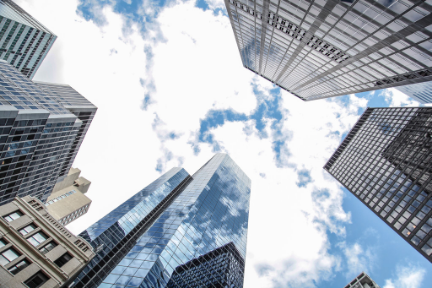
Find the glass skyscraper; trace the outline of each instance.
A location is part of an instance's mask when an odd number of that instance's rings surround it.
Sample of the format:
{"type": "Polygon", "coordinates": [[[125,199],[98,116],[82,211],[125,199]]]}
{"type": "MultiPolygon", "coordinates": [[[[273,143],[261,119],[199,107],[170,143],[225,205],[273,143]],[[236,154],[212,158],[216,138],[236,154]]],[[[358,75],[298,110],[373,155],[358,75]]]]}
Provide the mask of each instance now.
{"type": "Polygon", "coordinates": [[[203,282],[206,287],[243,287],[244,271],[244,259],[240,254],[232,242],[231,242],[223,246],[213,250],[208,253],[197,258],[193,259],[186,263],[177,267],[167,285],[167,288],[196,288],[203,287],[203,282]],[[205,278],[205,282],[201,281],[205,278]],[[216,270],[220,273],[215,273],[216,270]]]}
{"type": "Polygon", "coordinates": [[[53,33],[11,0],[0,0],[0,59],[5,60],[19,70],[23,74],[29,78],[32,79],[57,37],[53,33]]]}
{"type": "Polygon", "coordinates": [[[37,197],[44,202],[50,194],[55,184],[66,177],[97,108],[81,96],[69,86],[53,84],[34,83],[5,61],[0,59],[0,200],[0,205],[10,202],[17,196],[22,197],[28,195],[37,197]],[[58,91],[54,90],[58,87],[58,91]],[[77,101],[73,101],[75,97],[77,101]]]}
{"type": "Polygon", "coordinates": [[[432,157],[432,108],[368,108],[363,114],[324,167],[333,176],[371,210],[426,258],[432,262],[432,157]]]}
{"type": "Polygon", "coordinates": [[[216,154],[192,176],[180,168],[173,168],[80,234],[85,239],[95,248],[97,255],[82,272],[71,287],[229,287],[228,282],[242,288],[246,249],[251,181],[227,154],[216,154]],[[232,271],[225,271],[231,267],[232,271]]]}
{"type": "Polygon", "coordinates": [[[398,90],[409,96],[414,99],[422,103],[432,103],[432,81],[427,81],[429,82],[425,82],[416,84],[400,86],[396,87],[397,89],[398,90]]]}
{"type": "Polygon", "coordinates": [[[425,1],[415,1],[401,0],[397,1],[379,0],[375,1],[357,0],[327,0],[303,1],[286,0],[282,1],[270,0],[224,0],[243,64],[247,68],[300,98],[304,100],[311,100],[424,82],[432,80],[432,14],[432,3],[425,1]]]}

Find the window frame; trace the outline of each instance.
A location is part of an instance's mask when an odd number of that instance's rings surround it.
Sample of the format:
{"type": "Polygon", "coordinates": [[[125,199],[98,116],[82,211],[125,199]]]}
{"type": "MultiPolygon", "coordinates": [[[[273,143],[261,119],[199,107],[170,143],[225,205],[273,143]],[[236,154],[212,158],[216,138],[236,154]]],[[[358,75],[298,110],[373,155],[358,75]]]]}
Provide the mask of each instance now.
{"type": "Polygon", "coordinates": [[[18,219],[24,215],[20,210],[17,210],[13,212],[8,214],[8,215],[3,216],[3,220],[4,219],[6,220],[4,221],[11,222],[18,219]],[[20,216],[14,219],[11,217],[10,216],[15,214],[19,214],[17,215],[20,216]],[[12,220],[8,220],[7,218],[8,217],[12,220]]]}
{"type": "Polygon", "coordinates": [[[44,245],[43,247],[39,248],[39,250],[43,255],[44,253],[44,255],[48,253],[57,247],[59,245],[56,242],[52,241],[50,241],[50,242],[44,245]],[[50,245],[54,245],[53,246],[52,248],[48,250],[46,247],[50,245]],[[46,250],[46,252],[43,251],[46,250]]]}
{"type": "Polygon", "coordinates": [[[38,271],[38,272],[29,277],[28,279],[22,282],[25,285],[30,288],[36,288],[40,287],[46,283],[50,278],[44,273],[40,271],[38,271]],[[36,286],[31,286],[30,287],[29,282],[34,280],[38,276],[46,279],[42,279],[43,282],[38,284],[36,282],[36,286]]]}
{"type": "Polygon", "coordinates": [[[66,264],[71,260],[73,259],[71,258],[75,258],[69,253],[67,252],[65,253],[54,261],[53,261],[57,266],[61,268],[62,267],[66,264]],[[66,258],[71,257],[68,259],[66,258]],[[64,262],[62,261],[67,260],[64,262]]]}
{"type": "Polygon", "coordinates": [[[50,238],[47,234],[40,230],[40,231],[37,232],[33,234],[27,238],[26,239],[32,246],[37,247],[43,243],[50,238]],[[42,241],[37,240],[39,239],[34,238],[38,236],[42,236],[40,237],[46,238],[42,241]],[[38,243],[37,245],[33,245],[35,244],[31,242],[34,241],[38,243]]]}
{"type": "Polygon", "coordinates": [[[21,256],[23,254],[20,254],[14,247],[10,247],[4,250],[0,253],[0,265],[4,266],[10,263],[21,256]],[[16,257],[12,259],[12,257],[10,260],[10,257],[3,255],[8,252],[11,252],[15,254],[16,256],[16,257]],[[2,258],[6,260],[4,261],[7,261],[7,263],[2,264],[2,258]]]}
{"type": "Polygon", "coordinates": [[[14,265],[6,269],[13,275],[15,275],[17,274],[26,268],[30,265],[31,265],[31,262],[25,258],[23,259],[14,265]],[[20,266],[21,267],[17,266],[22,263],[25,262],[24,265],[24,267],[20,266]],[[12,269],[17,268],[14,270],[12,269]]]}
{"type": "Polygon", "coordinates": [[[32,232],[38,228],[34,223],[30,223],[30,224],[20,229],[19,228],[19,232],[23,237],[24,235],[24,237],[32,232]],[[25,230],[25,229],[29,227],[32,227],[33,229],[29,231],[25,230]],[[21,231],[25,231],[25,235],[23,232],[21,231]]]}

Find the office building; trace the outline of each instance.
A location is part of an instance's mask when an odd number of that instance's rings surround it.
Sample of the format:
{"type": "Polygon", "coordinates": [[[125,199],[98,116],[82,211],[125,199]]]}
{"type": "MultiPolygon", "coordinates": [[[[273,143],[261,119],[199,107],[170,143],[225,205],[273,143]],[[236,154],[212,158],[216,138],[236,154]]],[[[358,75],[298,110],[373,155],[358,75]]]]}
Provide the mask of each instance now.
{"type": "Polygon", "coordinates": [[[80,170],[76,168],[71,168],[66,178],[56,184],[51,194],[47,199],[45,204],[50,215],[63,225],[66,225],[88,212],[89,207],[92,201],[85,195],[89,188],[91,182],[83,177],[80,177],[80,170]]]}
{"type": "Polygon", "coordinates": [[[30,196],[22,198],[16,198],[10,203],[0,206],[0,287],[29,288],[35,288],[39,287],[48,288],[66,287],[70,282],[85,266],[95,255],[90,245],[84,239],[75,236],[54,219],[48,212],[42,202],[30,196]]]}
{"type": "Polygon", "coordinates": [[[250,190],[251,181],[227,154],[216,154],[191,177],[183,168],[173,168],[80,234],[85,239],[95,248],[97,254],[70,287],[166,287],[170,282],[171,287],[183,286],[184,282],[177,283],[180,274],[195,275],[188,285],[207,287],[205,283],[211,283],[217,287],[228,281],[225,271],[211,270],[216,264],[225,267],[223,263],[215,263],[212,259],[224,259],[237,268],[229,277],[237,277],[236,282],[230,281],[242,287],[243,280],[238,278],[244,274],[244,261],[246,254],[250,190]],[[199,264],[196,259],[205,259],[209,263],[199,264]],[[202,273],[195,273],[193,265],[202,273]],[[221,283],[216,284],[219,278],[221,283]]]}
{"type": "Polygon", "coordinates": [[[400,86],[396,87],[397,89],[415,100],[421,103],[432,103],[432,81],[427,81],[429,82],[425,82],[416,84],[400,86]]]}
{"type": "Polygon", "coordinates": [[[368,108],[363,114],[324,167],[335,178],[413,247],[431,262],[432,260],[432,198],[431,189],[432,185],[432,108],[368,108]]]}
{"type": "Polygon", "coordinates": [[[66,160],[60,170],[62,175],[65,175],[71,168],[74,160],[84,139],[97,110],[97,107],[80,94],[69,85],[40,82],[35,82],[45,93],[51,97],[56,99],[60,105],[75,115],[82,123],[78,130],[78,133],[74,140],[70,149],[65,157],[66,160]]]}
{"type": "Polygon", "coordinates": [[[8,62],[24,75],[29,78],[32,79],[57,37],[53,33],[11,0],[0,0],[0,58],[8,62]]]}
{"type": "Polygon", "coordinates": [[[352,281],[347,285],[343,288],[381,288],[365,273],[363,272],[352,281]]]}
{"type": "Polygon", "coordinates": [[[334,0],[296,1],[292,0],[280,1],[267,1],[224,0],[226,6],[243,65],[247,68],[296,96],[306,101],[373,90],[432,81],[432,54],[431,50],[432,22],[432,3],[425,1],[412,2],[405,0],[396,1],[334,0]]]}
{"type": "MultiPolygon", "coordinates": [[[[51,193],[55,184],[65,178],[72,165],[74,159],[97,108],[89,102],[83,104],[67,102],[67,97],[53,92],[46,92],[46,85],[33,82],[25,77],[9,64],[0,59],[0,165],[0,205],[11,201],[17,196],[22,197],[28,195],[34,196],[44,202],[51,193]]],[[[62,88],[66,86],[53,84],[52,86],[62,88]]],[[[73,98],[72,93],[67,92],[68,98],[73,98]]],[[[71,89],[68,85],[66,91],[71,89]]]]}
{"type": "Polygon", "coordinates": [[[203,287],[203,283],[207,287],[243,287],[244,271],[244,259],[240,254],[232,242],[227,244],[197,258],[193,259],[186,263],[177,267],[167,285],[167,288],[196,288],[203,287]],[[201,279],[207,279],[203,282],[201,279]],[[213,273],[217,271],[220,273],[213,273]]]}

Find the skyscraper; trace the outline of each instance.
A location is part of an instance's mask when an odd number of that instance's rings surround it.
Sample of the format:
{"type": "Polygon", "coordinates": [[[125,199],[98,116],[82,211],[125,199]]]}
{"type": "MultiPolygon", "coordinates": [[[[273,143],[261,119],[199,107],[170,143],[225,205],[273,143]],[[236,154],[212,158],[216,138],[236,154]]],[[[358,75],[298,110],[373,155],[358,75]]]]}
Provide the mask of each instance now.
{"type": "Polygon", "coordinates": [[[19,70],[23,74],[29,78],[32,79],[57,37],[53,33],[11,0],[0,0],[0,59],[5,60],[19,70]]]}
{"type": "Polygon", "coordinates": [[[251,181],[227,154],[217,154],[191,176],[182,168],[173,168],[80,234],[85,239],[96,249],[96,256],[77,278],[73,287],[167,287],[184,287],[185,283],[193,287],[224,287],[229,283],[238,283],[238,287],[242,287],[247,234],[250,190],[251,181]],[[236,267],[235,273],[227,274],[224,269],[213,269],[216,265],[226,269],[225,263],[215,263],[215,258],[231,263],[232,267],[236,267]],[[197,268],[201,273],[195,273],[197,268]]]}
{"type": "Polygon", "coordinates": [[[414,99],[422,103],[432,103],[432,81],[429,81],[425,82],[416,84],[400,86],[396,87],[397,89],[398,90],[409,96],[414,99]]]}
{"type": "MultiPolygon", "coordinates": [[[[3,60],[0,60],[0,162],[0,205],[9,202],[16,196],[22,197],[28,195],[37,197],[44,202],[51,192],[56,183],[66,177],[93,116],[97,108],[88,101],[81,104],[64,102],[64,96],[51,92],[47,94],[45,85],[32,82],[3,60]]],[[[64,86],[53,84],[53,86],[64,86]]]]}
{"type": "Polygon", "coordinates": [[[380,288],[380,286],[375,283],[366,273],[363,272],[359,275],[347,285],[343,288],[380,288]]]}
{"type": "Polygon", "coordinates": [[[50,215],[54,217],[57,221],[63,225],[66,225],[77,219],[88,212],[89,207],[92,201],[85,195],[89,188],[91,182],[83,177],[80,177],[80,170],[76,168],[71,168],[66,178],[56,184],[51,194],[47,199],[45,204],[50,215]]]}
{"type": "Polygon", "coordinates": [[[324,167],[333,176],[371,210],[432,263],[432,195],[431,191],[432,183],[432,108],[368,108],[363,114],[324,167]]]}
{"type": "Polygon", "coordinates": [[[98,108],[70,86],[65,84],[59,84],[40,82],[35,82],[46,94],[55,99],[62,106],[77,117],[82,123],[78,130],[78,132],[65,158],[65,161],[61,168],[61,175],[66,175],[70,170],[81,145],[98,108]]]}
{"type": "Polygon", "coordinates": [[[353,0],[279,1],[267,1],[225,0],[226,6],[244,67],[247,68],[300,98],[304,100],[311,100],[424,82],[432,79],[432,55],[431,49],[432,24],[432,5],[425,1],[410,2],[405,0],[395,1],[380,0],[376,1],[353,0]]]}
{"type": "Polygon", "coordinates": [[[167,285],[167,288],[196,288],[203,287],[204,282],[205,287],[243,287],[244,271],[244,259],[240,254],[233,243],[231,242],[221,247],[215,249],[205,254],[191,260],[184,264],[177,267],[171,277],[167,285]],[[219,273],[214,273],[215,271],[219,271],[219,273]]]}

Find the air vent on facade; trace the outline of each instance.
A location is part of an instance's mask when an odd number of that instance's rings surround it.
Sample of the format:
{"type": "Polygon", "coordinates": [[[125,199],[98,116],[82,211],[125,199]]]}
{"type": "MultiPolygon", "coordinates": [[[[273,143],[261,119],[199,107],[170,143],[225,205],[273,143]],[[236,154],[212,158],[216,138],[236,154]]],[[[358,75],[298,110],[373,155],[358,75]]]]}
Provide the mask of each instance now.
{"type": "Polygon", "coordinates": [[[328,43],[321,39],[313,35],[307,44],[307,45],[313,48],[324,55],[334,60],[339,63],[341,63],[346,60],[350,57],[344,53],[344,52],[328,43]]]}
{"type": "Polygon", "coordinates": [[[431,71],[427,69],[419,71],[418,71],[401,75],[399,75],[379,80],[380,81],[375,82],[375,86],[387,85],[388,84],[395,83],[417,78],[427,77],[432,75],[431,71]]]}
{"type": "Polygon", "coordinates": [[[306,32],[306,31],[300,28],[286,19],[271,12],[268,15],[268,19],[267,23],[271,25],[277,29],[283,32],[300,41],[302,40],[306,32]]]}

